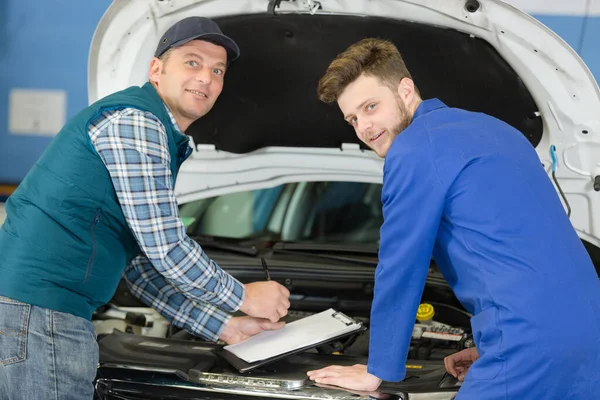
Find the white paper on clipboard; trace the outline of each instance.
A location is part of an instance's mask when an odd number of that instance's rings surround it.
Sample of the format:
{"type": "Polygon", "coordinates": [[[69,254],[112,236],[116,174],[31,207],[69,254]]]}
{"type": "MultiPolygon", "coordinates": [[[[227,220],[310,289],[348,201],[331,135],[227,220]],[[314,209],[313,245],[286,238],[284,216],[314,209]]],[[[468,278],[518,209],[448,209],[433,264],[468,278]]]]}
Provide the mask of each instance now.
{"type": "Polygon", "coordinates": [[[236,344],[226,346],[223,348],[246,362],[250,363],[263,360],[317,343],[360,329],[362,325],[342,313],[330,308],[330,309],[290,323],[276,331],[265,331],[236,344]]]}

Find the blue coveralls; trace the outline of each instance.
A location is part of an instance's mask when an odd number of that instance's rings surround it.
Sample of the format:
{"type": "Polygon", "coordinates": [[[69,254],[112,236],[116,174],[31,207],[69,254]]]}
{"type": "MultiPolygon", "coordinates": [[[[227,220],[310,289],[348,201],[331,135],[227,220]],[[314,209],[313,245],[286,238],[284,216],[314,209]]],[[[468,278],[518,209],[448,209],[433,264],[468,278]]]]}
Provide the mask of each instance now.
{"type": "Polygon", "coordinates": [[[534,149],[523,134],[501,121],[484,114],[449,108],[436,98],[420,103],[410,126],[395,138],[386,156],[382,199],[384,214],[371,320],[371,337],[368,371],[385,381],[399,381],[405,377],[405,364],[414,322],[432,256],[459,300],[473,316],[471,322],[474,338],[480,357],[471,367],[459,392],[458,400],[499,400],[600,399],[600,281],[587,253],[571,224],[557,194],[534,149]]]}

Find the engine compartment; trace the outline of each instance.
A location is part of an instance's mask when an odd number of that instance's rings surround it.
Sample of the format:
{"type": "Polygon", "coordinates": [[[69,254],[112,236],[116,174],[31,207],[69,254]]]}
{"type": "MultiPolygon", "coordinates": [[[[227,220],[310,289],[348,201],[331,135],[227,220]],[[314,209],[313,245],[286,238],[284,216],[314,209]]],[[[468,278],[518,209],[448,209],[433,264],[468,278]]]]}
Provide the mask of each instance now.
{"type": "MultiPolygon", "coordinates": [[[[419,321],[415,315],[413,334],[408,358],[414,360],[441,361],[448,355],[474,345],[471,337],[470,316],[462,307],[436,268],[432,265],[422,298],[421,305],[430,309],[431,318],[419,321]]],[[[372,278],[360,282],[344,276],[334,282],[321,280],[317,274],[300,278],[292,273],[280,282],[290,289],[290,308],[287,315],[282,320],[288,323],[317,313],[332,307],[370,328],[370,312],[373,295],[372,278]]],[[[143,336],[155,337],[204,343],[203,339],[173,325],[156,312],[134,298],[123,280],[109,305],[95,311],[92,321],[99,337],[117,331],[143,336]]],[[[367,330],[344,339],[315,348],[312,352],[319,354],[358,357],[368,357],[369,347],[369,328],[367,330]]],[[[231,273],[243,282],[257,280],[252,277],[236,275],[235,270],[231,273]]],[[[373,274],[372,267],[360,267],[370,269],[373,274]]]]}

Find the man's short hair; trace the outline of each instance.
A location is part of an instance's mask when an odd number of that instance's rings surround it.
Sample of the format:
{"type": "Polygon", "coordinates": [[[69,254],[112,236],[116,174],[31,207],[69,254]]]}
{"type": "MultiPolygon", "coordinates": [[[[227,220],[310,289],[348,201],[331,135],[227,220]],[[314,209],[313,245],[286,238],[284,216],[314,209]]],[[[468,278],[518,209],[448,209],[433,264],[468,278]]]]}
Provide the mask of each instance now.
{"type": "MultiPolygon", "coordinates": [[[[363,74],[377,78],[391,89],[395,91],[403,78],[412,78],[397,47],[390,41],[374,38],[366,38],[352,45],[346,50],[337,56],[330,64],[325,74],[320,80],[318,86],[318,99],[326,103],[334,103],[345,88],[363,74]]],[[[418,93],[416,86],[414,90],[418,93]]]]}

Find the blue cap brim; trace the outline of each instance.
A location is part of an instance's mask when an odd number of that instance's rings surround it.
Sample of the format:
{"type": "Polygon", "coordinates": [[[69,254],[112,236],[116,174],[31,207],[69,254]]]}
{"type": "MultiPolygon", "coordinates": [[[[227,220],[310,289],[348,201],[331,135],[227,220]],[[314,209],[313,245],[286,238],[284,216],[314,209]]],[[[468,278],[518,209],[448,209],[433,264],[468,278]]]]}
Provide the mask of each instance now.
{"type": "Polygon", "coordinates": [[[238,58],[240,54],[240,51],[238,45],[232,39],[225,35],[217,33],[207,33],[199,35],[190,37],[176,42],[164,49],[162,53],[154,55],[158,57],[169,49],[181,46],[193,40],[205,40],[214,44],[224,47],[227,53],[228,62],[231,62],[238,58]]]}

